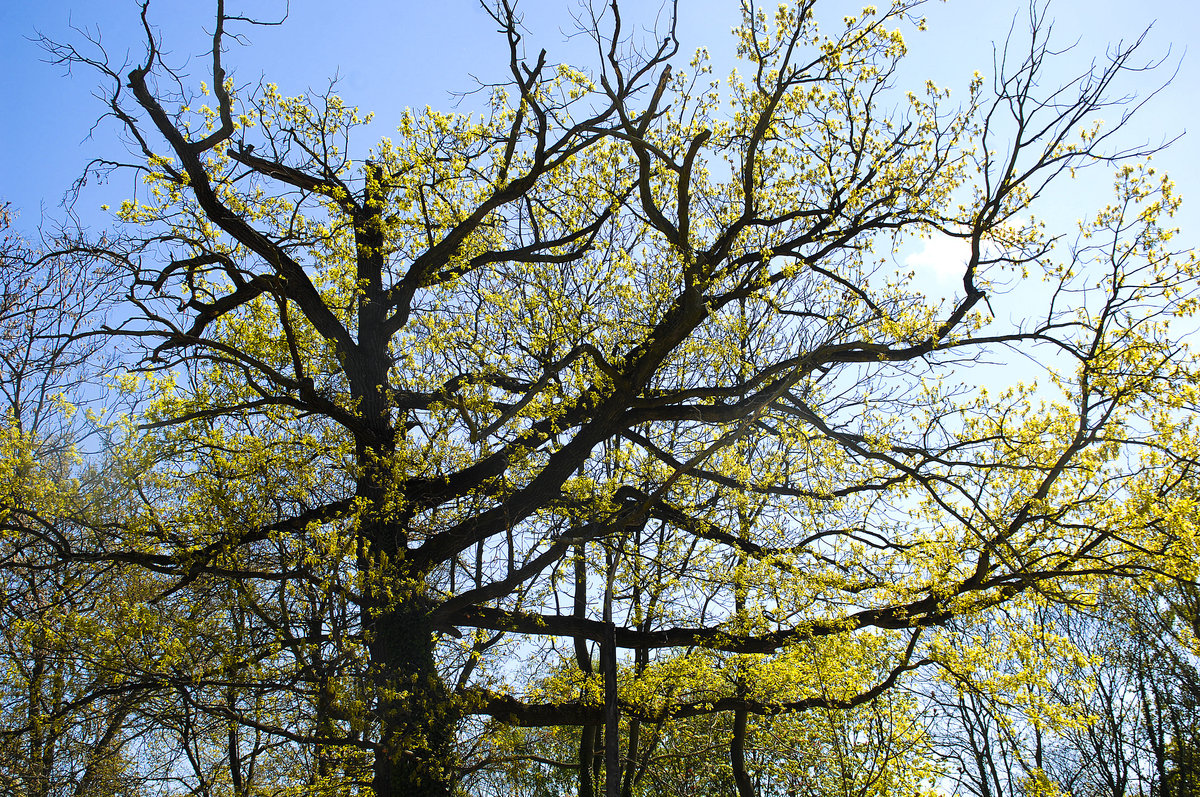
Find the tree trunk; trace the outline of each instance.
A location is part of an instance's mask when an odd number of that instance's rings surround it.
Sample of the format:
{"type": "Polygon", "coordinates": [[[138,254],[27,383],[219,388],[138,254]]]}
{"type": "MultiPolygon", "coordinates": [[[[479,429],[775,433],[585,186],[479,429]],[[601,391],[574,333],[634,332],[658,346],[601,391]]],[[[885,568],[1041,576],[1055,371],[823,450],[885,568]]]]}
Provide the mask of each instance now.
{"type": "Polygon", "coordinates": [[[579,764],[579,784],[578,793],[579,797],[595,797],[595,785],[593,775],[596,754],[597,726],[586,725],[581,728],[578,760],[579,764]]]}
{"type": "MultiPolygon", "coordinates": [[[[362,404],[365,416],[375,418],[375,448],[360,440],[358,460],[362,469],[356,493],[364,508],[360,519],[360,538],[368,545],[358,564],[366,579],[364,628],[375,692],[375,716],[379,733],[372,781],[375,797],[448,797],[455,772],[454,737],[458,718],[457,705],[436,668],[434,628],[430,618],[432,606],[426,592],[425,573],[413,572],[407,560],[408,518],[388,508],[393,476],[389,467],[396,446],[381,388],[369,392],[362,404]]],[[[378,371],[368,385],[385,385],[386,368],[375,358],[378,371]]]]}
{"type": "Polygon", "coordinates": [[[427,601],[414,589],[415,594],[396,596],[392,605],[378,612],[374,619],[369,647],[376,683],[380,746],[375,755],[373,786],[376,797],[445,797],[450,794],[455,762],[453,742],[457,716],[454,703],[435,666],[433,636],[427,601]]]}
{"type": "Polygon", "coordinates": [[[373,784],[375,797],[447,797],[455,771],[454,738],[458,707],[436,668],[434,629],[430,619],[432,605],[425,591],[424,574],[411,573],[406,559],[406,519],[386,518],[384,480],[378,469],[368,467],[357,491],[371,509],[360,519],[360,532],[369,547],[359,562],[366,578],[364,627],[375,690],[375,717],[378,727],[378,747],[375,754],[373,784]]]}
{"type": "Polygon", "coordinates": [[[754,793],[753,781],[746,768],[745,755],[745,744],[747,729],[747,712],[743,710],[735,711],[733,733],[730,746],[731,765],[738,797],[753,797],[754,793]]]}
{"type": "Polygon", "coordinates": [[[391,469],[403,420],[393,417],[388,375],[391,362],[385,325],[387,313],[382,283],[384,270],[382,209],[386,206],[381,167],[369,163],[369,178],[363,194],[361,210],[354,220],[358,278],[363,291],[358,310],[358,349],[344,365],[364,425],[355,444],[359,472],[356,495],[362,506],[359,535],[369,547],[358,563],[367,580],[365,628],[375,695],[375,719],[378,723],[378,746],[374,759],[373,785],[375,797],[447,797],[455,772],[454,737],[458,719],[457,706],[436,667],[434,653],[435,644],[424,572],[414,572],[406,560],[410,517],[393,505],[396,474],[391,469]]]}

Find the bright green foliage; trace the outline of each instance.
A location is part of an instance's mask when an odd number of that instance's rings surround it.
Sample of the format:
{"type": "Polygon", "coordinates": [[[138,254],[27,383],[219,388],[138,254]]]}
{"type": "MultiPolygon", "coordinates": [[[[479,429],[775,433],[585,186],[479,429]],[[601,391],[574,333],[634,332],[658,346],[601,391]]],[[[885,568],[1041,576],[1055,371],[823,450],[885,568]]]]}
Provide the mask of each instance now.
{"type": "MultiPolygon", "coordinates": [[[[979,633],[1009,605],[1033,606],[1088,594],[1100,577],[1195,573],[1196,363],[1181,339],[1195,309],[1196,259],[1172,248],[1173,186],[1147,165],[1119,165],[1113,198],[1067,247],[1029,216],[1048,182],[1112,156],[1117,132],[1094,125],[1134,52],[1123,48],[1064,95],[1039,87],[1050,52],[1036,24],[1028,56],[952,105],[943,89],[896,95],[890,87],[919,3],[900,0],[818,30],[812,2],[747,13],[735,36],[742,67],[726,84],[712,79],[703,56],[673,70],[674,36],[650,53],[628,51],[616,5],[592,21],[599,61],[588,70],[523,61],[520,28],[508,2],[491,8],[512,50],[512,76],[480,115],[408,111],[394,137],[353,158],[364,117],[334,95],[285,98],[270,84],[237,95],[223,65],[226,26],[239,23],[217,2],[210,81],[177,95],[149,24],[147,57],[126,76],[67,47],[53,50],[114,80],[113,105],[135,146],[147,192],[119,210],[132,242],[108,257],[122,265],[132,313],[116,334],[145,348],[125,389],[142,403],[114,454],[111,515],[82,518],[79,561],[109,568],[146,604],[107,629],[124,674],[148,685],[154,743],[187,751],[166,768],[217,793],[300,792],[441,795],[465,788],[663,793],[792,793],[870,797],[920,791],[937,775],[915,697],[892,689],[936,665],[982,694],[1017,690],[1041,676],[1036,666],[998,673],[979,633]],[[905,248],[936,234],[968,245],[957,283],[943,298],[901,263],[905,248]],[[991,361],[1032,362],[1021,382],[991,361]]],[[[1019,661],[1050,638],[1015,626],[1004,638],[1019,661]]]]}
{"type": "Polygon", "coordinates": [[[103,360],[95,341],[75,337],[89,328],[89,317],[102,311],[108,294],[101,282],[80,270],[80,262],[68,254],[47,255],[10,232],[8,214],[0,210],[0,793],[44,797],[136,794],[141,780],[129,752],[137,732],[141,689],[122,664],[133,637],[122,632],[137,629],[124,618],[144,595],[138,579],[126,581],[111,567],[88,567],[73,559],[86,534],[80,524],[100,518],[114,519],[112,487],[95,470],[85,467],[80,453],[89,423],[70,401],[83,401],[85,379],[103,360]]]}
{"type": "Polygon", "coordinates": [[[1144,579],[1132,585],[1126,580],[1110,580],[1088,606],[1006,605],[1003,621],[986,630],[977,642],[993,652],[980,671],[967,671],[950,659],[943,665],[943,681],[933,693],[931,745],[945,765],[946,782],[959,794],[979,796],[1020,792],[1084,797],[1088,795],[1166,795],[1186,763],[1177,761],[1179,738],[1186,741],[1200,688],[1196,662],[1200,647],[1187,617],[1196,587],[1188,582],[1154,584],[1144,579]],[[1015,633],[1012,626],[1029,630],[1015,633]]]}

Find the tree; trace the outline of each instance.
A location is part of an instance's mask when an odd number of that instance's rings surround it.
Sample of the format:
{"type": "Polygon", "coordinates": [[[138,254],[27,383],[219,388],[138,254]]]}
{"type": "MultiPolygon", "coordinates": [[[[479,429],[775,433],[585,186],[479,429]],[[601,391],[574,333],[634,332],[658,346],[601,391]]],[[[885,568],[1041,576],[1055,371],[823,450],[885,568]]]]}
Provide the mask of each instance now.
{"type": "Polygon", "coordinates": [[[1042,791],[1080,797],[1174,794],[1188,785],[1194,714],[1200,686],[1194,661],[1198,650],[1194,628],[1195,583],[1186,581],[1130,584],[1125,580],[1102,584],[1090,605],[1045,605],[1009,618],[984,642],[993,655],[987,665],[992,680],[1007,678],[1007,682],[984,688],[989,679],[973,674],[968,689],[952,688],[968,680],[955,672],[955,680],[935,691],[937,756],[948,763],[959,794],[986,795],[1042,791]],[[1031,629],[1041,643],[1030,647],[1020,637],[1013,641],[1013,627],[1031,629]]]}
{"type": "MultiPolygon", "coordinates": [[[[755,794],[795,794],[810,797],[861,797],[922,792],[939,774],[914,697],[895,689],[877,700],[849,710],[818,709],[808,713],[749,718],[744,754],[755,794]]],[[[636,795],[725,795],[737,792],[727,751],[735,717],[721,715],[642,725],[635,759],[624,760],[619,793],[636,795]]],[[[578,732],[571,728],[512,728],[498,726],[489,728],[470,757],[476,762],[462,781],[465,793],[529,795],[576,793],[580,772],[578,732]]],[[[590,764],[594,769],[603,762],[593,746],[590,764]]],[[[589,774],[592,783],[603,782],[605,774],[596,770],[589,774]]],[[[631,720],[624,721],[620,738],[628,740],[631,720]]]]}
{"type": "Polygon", "coordinates": [[[1153,763],[1151,792],[1160,795],[1194,795],[1200,785],[1200,770],[1197,765],[1196,750],[1200,743],[1197,709],[1200,704],[1200,668],[1196,665],[1200,650],[1200,594],[1195,580],[1184,580],[1113,601],[1116,617],[1127,625],[1130,637],[1124,659],[1135,688],[1145,746],[1153,763]]]}
{"type": "Polygon", "coordinates": [[[745,71],[722,90],[700,55],[679,69],[673,10],[655,45],[639,51],[617,3],[585,9],[581,24],[597,53],[589,70],[527,57],[519,15],[509,0],[487,6],[510,49],[508,84],[491,92],[484,115],[406,112],[397,135],[355,158],[361,115],[331,92],[288,99],[269,83],[238,91],[224,63],[237,26],[254,24],[217,1],[205,81],[172,67],[144,3],[145,52],[132,67],[111,61],[100,46],[46,45],[63,64],[90,64],[109,82],[109,110],[132,143],[131,162],[97,161],[96,169],[135,168],[151,193],[120,208],[127,235],[106,256],[126,265],[129,313],[112,335],[144,346],[136,384],[145,409],[123,439],[112,475],[130,499],[61,557],[134,574],[153,597],[137,630],[163,643],[125,659],[131,679],[172,704],[198,786],[248,794],[271,779],[333,791],[369,784],[377,796],[450,794],[459,775],[490,765],[456,755],[471,723],[574,729],[580,792],[614,794],[657,730],[722,715],[730,778],[741,796],[755,790],[746,748],[757,717],[868,706],[997,605],[1026,597],[1064,599],[1098,575],[1135,575],[1187,561],[1195,515],[1179,492],[1194,451],[1194,363],[1175,336],[1194,303],[1195,260],[1170,248],[1175,197],[1168,179],[1132,162],[1154,148],[1121,148],[1119,128],[1098,126],[1125,76],[1143,70],[1135,45],[1116,48],[1105,63],[1049,90],[1042,76],[1051,59],[1043,12],[1033,11],[1028,48],[1010,42],[990,84],[979,76],[957,109],[938,87],[898,96],[891,88],[919,2],[897,0],[818,31],[813,0],[765,13],[749,3],[735,40],[745,71]],[[1116,198],[1066,247],[1029,217],[1049,185],[1090,164],[1116,164],[1116,198]],[[969,248],[953,296],[927,298],[895,252],[927,235],[949,236],[969,248]],[[987,362],[1024,356],[1040,367],[1039,381],[1010,384],[987,362]]]}
{"type": "Polygon", "coordinates": [[[114,673],[79,653],[91,629],[71,623],[80,616],[102,622],[128,590],[102,570],[81,568],[65,558],[70,531],[59,520],[88,511],[88,504],[104,500],[78,455],[89,446],[90,425],[74,407],[85,406],[107,361],[103,340],[88,336],[112,300],[112,287],[90,260],[38,249],[15,232],[8,207],[0,205],[0,595],[0,659],[4,666],[0,687],[0,793],[48,797],[94,797],[123,791],[133,795],[127,751],[135,731],[139,692],[114,688],[114,673]]]}

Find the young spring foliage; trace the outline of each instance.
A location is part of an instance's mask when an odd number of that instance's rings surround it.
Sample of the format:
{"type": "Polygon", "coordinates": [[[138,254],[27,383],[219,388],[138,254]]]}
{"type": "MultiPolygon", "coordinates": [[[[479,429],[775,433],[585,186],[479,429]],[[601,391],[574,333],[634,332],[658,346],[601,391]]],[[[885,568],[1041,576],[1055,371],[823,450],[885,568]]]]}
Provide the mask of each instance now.
{"type": "Polygon", "coordinates": [[[284,97],[271,83],[238,91],[224,64],[230,27],[246,23],[218,0],[206,81],[173,71],[148,20],[144,57],[127,73],[71,47],[50,45],[64,62],[87,62],[112,81],[111,110],[127,132],[145,189],[119,209],[126,236],[107,256],[124,265],[129,315],[112,335],[143,346],[130,388],[143,400],[114,472],[126,499],[110,518],[82,522],[77,560],[139,572],[162,644],[144,644],[122,664],[162,702],[156,732],[186,750],[190,779],[248,794],[270,782],[329,794],[369,781],[376,795],[450,794],[461,783],[496,783],[513,761],[551,760],[587,793],[654,789],[657,741],[706,729],[723,753],[712,777],[741,793],[803,779],[788,750],[830,750],[829,789],[864,795],[914,787],[936,771],[898,758],[927,744],[903,697],[887,693],[913,671],[940,661],[988,682],[971,627],[1007,601],[1067,599],[1099,577],[1172,573],[1196,560],[1193,458],[1194,360],[1181,339],[1195,306],[1196,260],[1172,248],[1173,188],[1095,119],[1137,63],[1129,46],[1059,90],[1044,88],[1052,52],[1036,14],[1028,47],[954,101],[938,86],[898,94],[892,84],[920,3],[895,0],[820,29],[813,0],[766,12],[749,3],[735,37],[739,72],[718,81],[702,55],[680,67],[672,22],[648,52],[632,47],[617,3],[584,20],[598,56],[584,68],[526,59],[519,18],[509,0],[486,6],[509,44],[510,75],[479,112],[406,111],[393,136],[364,151],[355,134],[368,118],[333,94],[284,97]],[[1075,169],[1116,162],[1115,198],[1068,240],[1030,220],[1041,196],[1075,169]],[[948,236],[969,245],[952,296],[930,298],[898,254],[922,236],[948,236]],[[988,362],[1030,361],[1021,382],[988,362]],[[854,747],[878,735],[888,747],[854,747]]]}

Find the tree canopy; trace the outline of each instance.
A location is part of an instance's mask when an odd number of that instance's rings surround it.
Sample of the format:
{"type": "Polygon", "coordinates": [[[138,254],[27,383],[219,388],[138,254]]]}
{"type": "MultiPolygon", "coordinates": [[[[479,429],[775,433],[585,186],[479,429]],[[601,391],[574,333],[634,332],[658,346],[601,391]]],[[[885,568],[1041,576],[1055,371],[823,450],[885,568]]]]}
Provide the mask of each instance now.
{"type": "MultiPolygon", "coordinates": [[[[714,77],[704,54],[679,53],[672,5],[647,47],[618,3],[588,5],[578,20],[593,60],[567,65],[527,44],[515,2],[485,3],[510,51],[509,74],[487,84],[480,112],[406,111],[394,134],[363,150],[358,134],[369,118],[331,91],[287,98],[272,84],[238,85],[227,64],[250,19],[217,0],[205,67],[177,65],[144,3],[145,51],[120,65],[95,43],[45,43],[54,59],[95,69],[130,150],[95,162],[93,170],[134,169],[145,188],[119,208],[120,230],[97,242],[77,237],[47,254],[14,245],[33,280],[4,289],[4,341],[64,341],[63,357],[101,340],[128,363],[108,389],[135,410],[88,421],[105,444],[89,454],[30,415],[30,405],[11,400],[0,449],[0,558],[8,599],[4,740],[34,751],[22,783],[185,793],[439,795],[455,793],[654,793],[666,781],[737,792],[875,794],[926,789],[941,773],[908,753],[928,746],[908,682],[930,676],[958,695],[1032,694],[1050,655],[1073,656],[1069,644],[1020,620],[1053,605],[1085,605],[1114,580],[1196,579],[1196,363],[1184,341],[1196,303],[1196,258],[1172,245],[1173,183],[1146,162],[1155,147],[1124,144],[1122,127],[1136,107],[1125,82],[1147,68],[1136,42],[1057,84],[1042,10],[961,99],[930,83],[908,93],[894,85],[921,2],[894,0],[818,29],[815,0],[764,10],[749,2],[733,39],[740,65],[728,82],[714,77]],[[63,316],[28,292],[46,267],[71,266],[112,309],[88,331],[24,323],[63,316]],[[1075,229],[1051,230],[1034,215],[1058,185],[1088,166],[1112,170],[1114,194],[1075,229]],[[953,289],[938,297],[903,256],[929,236],[964,244],[953,289]]],[[[66,417],[71,402],[48,376],[39,397],[66,417]]],[[[4,371],[5,395],[23,395],[17,370],[4,371]]]]}

